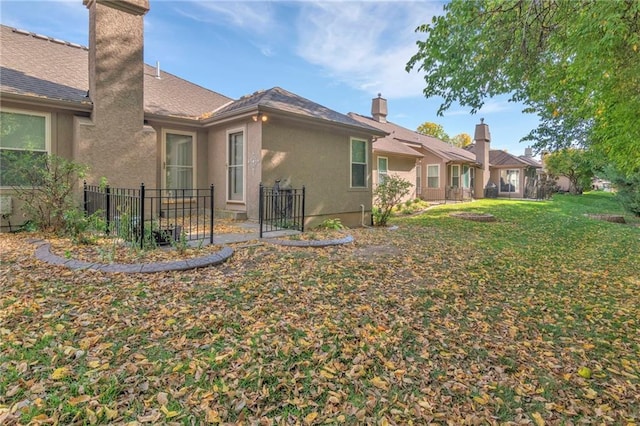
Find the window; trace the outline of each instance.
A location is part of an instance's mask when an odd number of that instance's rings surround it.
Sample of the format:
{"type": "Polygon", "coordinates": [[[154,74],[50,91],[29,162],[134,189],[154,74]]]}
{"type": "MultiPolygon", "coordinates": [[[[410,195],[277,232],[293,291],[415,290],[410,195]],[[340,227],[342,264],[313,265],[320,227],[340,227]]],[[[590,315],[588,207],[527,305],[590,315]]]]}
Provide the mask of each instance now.
{"type": "Polygon", "coordinates": [[[462,167],[463,187],[465,188],[469,188],[470,186],[470,169],[468,165],[463,165],[462,167]]]}
{"type": "Polygon", "coordinates": [[[367,188],[367,143],[365,140],[351,139],[351,188],[367,188]]]}
{"type": "Polygon", "coordinates": [[[170,190],[181,189],[194,189],[195,168],[194,164],[195,152],[195,133],[174,131],[164,132],[165,148],[165,188],[170,190]]]}
{"type": "Polygon", "coordinates": [[[24,177],[16,171],[16,167],[28,164],[39,164],[38,167],[42,167],[50,148],[50,114],[17,110],[3,109],[0,113],[0,165],[0,186],[19,186],[27,183],[24,177]]]}
{"type": "Polygon", "coordinates": [[[227,200],[230,201],[240,202],[244,201],[244,131],[234,131],[228,133],[228,146],[227,153],[228,175],[227,200]]]}
{"type": "Polygon", "coordinates": [[[422,168],[420,163],[419,162],[416,166],[416,186],[415,184],[416,190],[416,196],[420,196],[422,194],[421,185],[421,177],[422,173],[421,172],[422,168]]]}
{"type": "Polygon", "coordinates": [[[388,176],[388,158],[386,157],[378,157],[378,184],[382,184],[388,176]]]}
{"type": "Polygon", "coordinates": [[[460,165],[451,165],[451,187],[456,188],[460,187],[460,165]]]}
{"type": "Polygon", "coordinates": [[[520,181],[519,176],[520,170],[516,169],[502,169],[500,172],[500,192],[520,192],[519,183],[520,181]]]}
{"type": "Polygon", "coordinates": [[[427,165],[427,188],[440,188],[439,182],[440,172],[440,165],[436,164],[432,165],[427,165]]]}

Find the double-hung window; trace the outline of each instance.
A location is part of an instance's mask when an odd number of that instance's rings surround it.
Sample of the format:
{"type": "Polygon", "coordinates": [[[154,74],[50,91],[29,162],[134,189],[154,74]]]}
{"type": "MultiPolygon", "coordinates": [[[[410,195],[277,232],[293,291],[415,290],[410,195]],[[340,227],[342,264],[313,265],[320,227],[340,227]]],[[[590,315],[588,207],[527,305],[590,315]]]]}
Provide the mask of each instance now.
{"type": "Polygon", "coordinates": [[[31,184],[26,176],[28,171],[34,167],[43,167],[50,149],[50,114],[37,112],[8,109],[3,109],[0,113],[0,185],[5,187],[31,184]]]}
{"type": "Polygon", "coordinates": [[[451,165],[451,187],[454,188],[459,188],[460,186],[460,165],[451,165]]]}
{"type": "Polygon", "coordinates": [[[439,164],[433,164],[431,165],[427,165],[427,188],[439,188],[440,166],[439,164]]]}
{"type": "Polygon", "coordinates": [[[520,179],[519,175],[521,170],[515,169],[502,169],[500,172],[500,192],[519,192],[520,190],[519,186],[520,179]]]}
{"type": "Polygon", "coordinates": [[[351,188],[367,188],[367,163],[368,159],[367,150],[367,140],[351,139],[351,188]]]}
{"type": "Polygon", "coordinates": [[[388,158],[386,157],[378,157],[378,184],[382,184],[388,176],[388,158]]]}
{"type": "Polygon", "coordinates": [[[230,131],[227,135],[227,166],[228,170],[227,183],[227,201],[240,202],[244,201],[244,159],[245,155],[244,130],[238,131],[230,131]]]}

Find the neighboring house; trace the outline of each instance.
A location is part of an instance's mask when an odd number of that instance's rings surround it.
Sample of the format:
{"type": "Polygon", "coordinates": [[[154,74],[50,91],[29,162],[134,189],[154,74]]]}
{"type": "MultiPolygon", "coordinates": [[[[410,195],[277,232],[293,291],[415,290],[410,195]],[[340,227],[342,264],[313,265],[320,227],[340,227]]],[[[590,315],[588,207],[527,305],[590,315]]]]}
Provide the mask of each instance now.
{"type": "MultiPolygon", "coordinates": [[[[538,175],[542,170],[542,165],[531,156],[530,149],[526,149],[527,154],[523,156],[515,156],[503,150],[490,150],[489,155],[490,171],[489,184],[497,187],[499,197],[520,198],[536,198],[536,194],[538,175]]],[[[476,149],[475,143],[465,148],[470,152],[475,153],[476,149]]]]}
{"type": "Polygon", "coordinates": [[[373,153],[378,162],[374,162],[374,176],[386,165],[385,173],[398,175],[414,183],[414,190],[410,196],[435,201],[450,199],[462,200],[474,198],[477,161],[476,157],[468,151],[451,145],[436,138],[419,133],[387,121],[387,100],[379,96],[372,100],[372,116],[368,117],[349,112],[349,116],[361,123],[374,127],[386,133],[386,137],[378,138],[373,145],[373,153]]]}
{"type": "MultiPolygon", "coordinates": [[[[39,35],[1,26],[0,112],[2,116],[2,137],[0,141],[0,160],[7,171],[5,153],[38,152],[57,155],[90,166],[89,183],[97,183],[104,176],[113,187],[137,188],[143,182],[149,188],[206,188],[215,185],[215,209],[238,218],[258,219],[259,183],[272,187],[276,180],[295,188],[306,187],[307,225],[329,218],[340,218],[344,224],[352,226],[371,222],[372,186],[372,140],[386,135],[382,131],[277,87],[234,100],[143,63],[143,18],[148,9],[148,0],[85,1],[90,13],[90,39],[88,48],[39,35]]],[[[11,216],[3,216],[1,226],[6,227],[8,218],[15,226],[23,220],[15,201],[11,216]]],[[[11,195],[11,175],[0,174],[0,194],[11,195]]]]}
{"type": "Polygon", "coordinates": [[[387,101],[380,95],[372,100],[371,118],[350,112],[349,116],[356,120],[385,132],[387,136],[376,139],[373,145],[374,165],[374,182],[378,182],[375,175],[396,174],[414,183],[414,191],[407,197],[418,197],[429,201],[452,200],[465,200],[475,198],[485,198],[486,187],[496,187],[497,196],[519,198],[536,196],[535,184],[542,165],[531,156],[531,150],[527,148],[525,156],[516,157],[502,150],[490,150],[491,138],[488,125],[482,121],[475,127],[474,144],[466,148],[460,148],[433,137],[424,135],[390,122],[386,119],[388,112],[387,101]]]}

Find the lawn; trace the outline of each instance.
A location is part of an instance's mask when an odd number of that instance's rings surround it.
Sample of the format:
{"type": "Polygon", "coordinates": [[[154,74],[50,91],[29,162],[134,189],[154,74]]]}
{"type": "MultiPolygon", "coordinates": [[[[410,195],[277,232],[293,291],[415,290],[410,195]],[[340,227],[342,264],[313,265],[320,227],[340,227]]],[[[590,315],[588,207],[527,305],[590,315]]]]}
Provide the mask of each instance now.
{"type": "Polygon", "coordinates": [[[35,261],[28,234],[1,235],[0,302],[0,424],[54,423],[67,424],[159,423],[330,424],[640,424],[640,229],[637,218],[625,217],[632,224],[622,225],[587,218],[584,213],[621,213],[609,194],[589,193],[582,196],[557,196],[551,202],[490,200],[440,206],[418,215],[395,218],[396,230],[353,229],[354,244],[317,249],[284,247],[258,243],[237,245],[233,257],[224,265],[192,271],[145,275],[114,275],[54,267],[35,261]],[[473,222],[449,216],[453,212],[492,213],[497,222],[473,222]]]}

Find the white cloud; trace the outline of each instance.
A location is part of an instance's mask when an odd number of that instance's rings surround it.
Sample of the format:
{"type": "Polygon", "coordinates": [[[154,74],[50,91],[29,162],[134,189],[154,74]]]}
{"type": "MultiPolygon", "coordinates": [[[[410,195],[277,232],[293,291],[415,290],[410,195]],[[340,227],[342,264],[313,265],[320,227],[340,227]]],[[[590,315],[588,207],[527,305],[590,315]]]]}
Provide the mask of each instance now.
{"type": "Polygon", "coordinates": [[[196,2],[189,2],[189,5],[197,7],[199,11],[188,11],[182,8],[176,10],[184,16],[199,22],[212,23],[223,23],[247,31],[263,34],[271,30],[275,21],[273,15],[273,9],[269,2],[223,1],[200,1],[196,2]]]}
{"type": "Polygon", "coordinates": [[[343,1],[302,2],[297,22],[298,41],[297,52],[302,58],[325,69],[331,76],[357,89],[374,94],[381,91],[386,98],[395,98],[421,96],[424,83],[422,76],[417,73],[406,73],[405,68],[406,63],[417,50],[415,43],[422,36],[413,32],[418,25],[430,21],[433,14],[441,12],[441,4],[434,2],[402,2],[380,1],[359,2],[343,1]]]}

